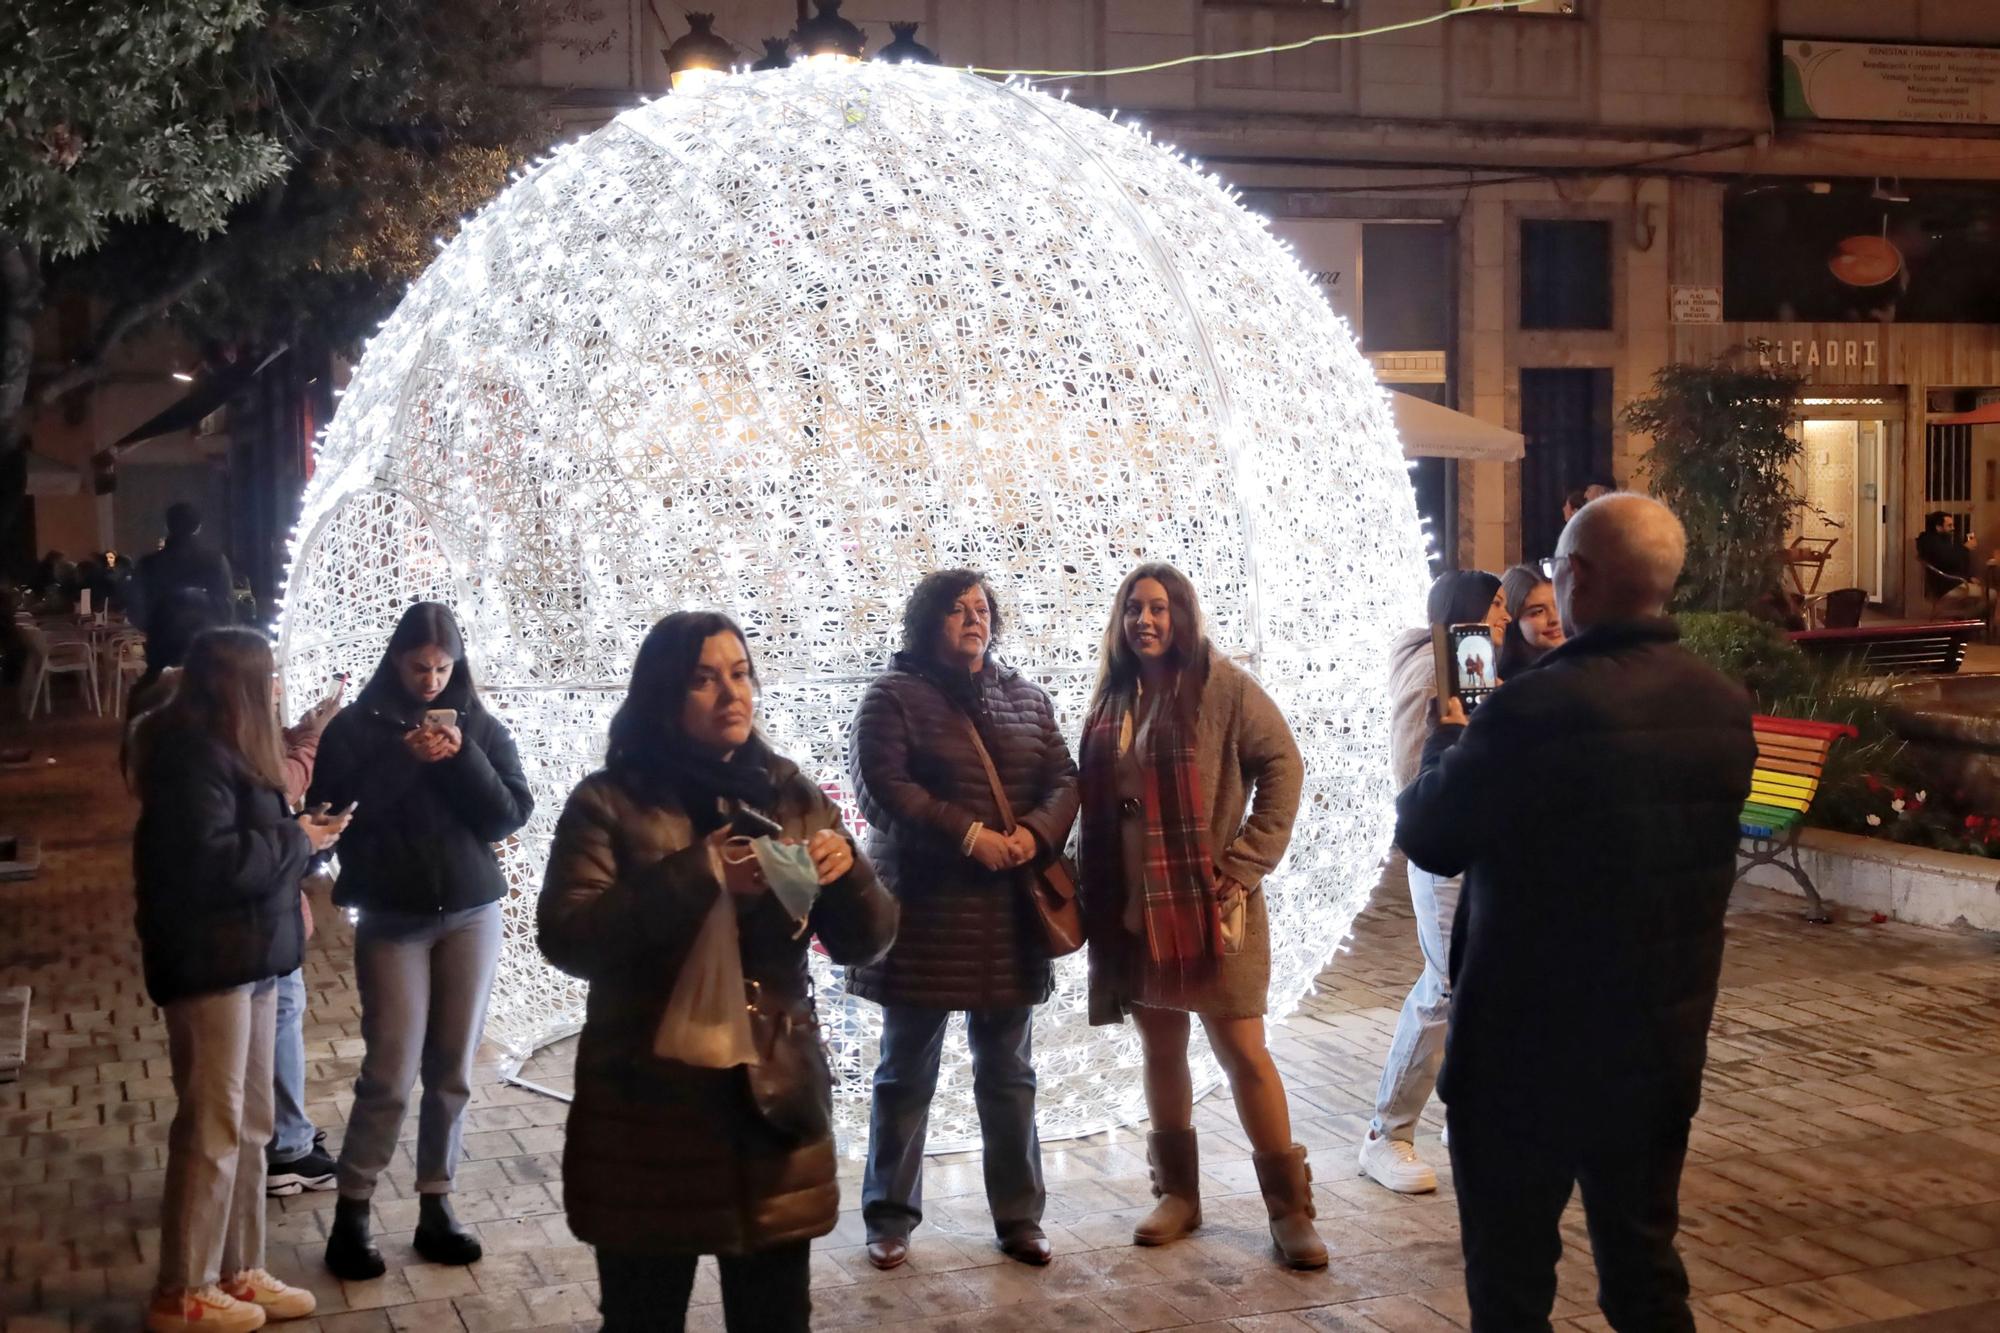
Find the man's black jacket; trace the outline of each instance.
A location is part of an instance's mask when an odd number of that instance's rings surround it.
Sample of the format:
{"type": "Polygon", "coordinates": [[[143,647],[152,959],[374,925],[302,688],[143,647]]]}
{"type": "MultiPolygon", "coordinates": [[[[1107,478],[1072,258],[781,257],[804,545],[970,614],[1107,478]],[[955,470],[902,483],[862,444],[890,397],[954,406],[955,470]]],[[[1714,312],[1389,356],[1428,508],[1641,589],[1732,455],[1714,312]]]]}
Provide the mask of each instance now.
{"type": "Polygon", "coordinates": [[[1438,875],[1465,874],[1450,945],[1451,1018],[1440,1092],[1449,1104],[1498,1119],[1583,1129],[1621,1108],[1695,1109],[1721,963],[1725,907],[1735,876],[1738,821],[1756,757],[1746,693],[1679,646],[1675,624],[1662,618],[1597,627],[1573,639],[1489,697],[1466,727],[1440,727],[1426,749],[1420,774],[1398,799],[1398,842],[1413,863],[1438,875]]]}

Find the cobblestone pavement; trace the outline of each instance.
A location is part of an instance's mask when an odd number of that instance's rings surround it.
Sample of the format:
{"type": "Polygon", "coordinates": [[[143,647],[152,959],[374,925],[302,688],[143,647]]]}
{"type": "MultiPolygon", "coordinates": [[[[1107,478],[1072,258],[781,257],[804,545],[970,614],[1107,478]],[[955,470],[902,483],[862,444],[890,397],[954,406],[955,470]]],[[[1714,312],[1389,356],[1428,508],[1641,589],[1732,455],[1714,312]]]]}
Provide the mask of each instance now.
{"type": "MultiPolygon", "coordinates": [[[[2000,1330],[2000,974],[1995,939],[1860,922],[1808,928],[1786,900],[1756,895],[1735,911],[1706,1099],[1684,1187],[1685,1249],[1705,1328],[2000,1330]]],[[[1050,1148],[1047,1159],[1054,1265],[1036,1272],[1002,1260],[988,1242],[975,1154],[934,1159],[925,1186],[938,1215],[917,1234],[908,1267],[886,1276],[866,1265],[854,1211],[814,1252],[816,1327],[956,1330],[1437,1330],[1465,1324],[1452,1194],[1399,1198],[1354,1175],[1353,1158],[1398,1005],[1417,968],[1408,903],[1395,885],[1384,888],[1302,1012],[1273,1034],[1302,1141],[1314,1151],[1321,1230],[1336,1257],[1326,1274],[1292,1275],[1271,1262],[1247,1151],[1225,1095],[1201,1105],[1207,1225],[1197,1238],[1156,1251],[1129,1247],[1129,1225],[1147,1202],[1142,1140],[1128,1132],[1050,1148]]],[[[58,762],[0,775],[0,822],[40,829],[47,868],[33,883],[0,885],[0,983],[34,986],[27,1066],[19,1082],[0,1084],[0,1315],[7,1331],[134,1328],[158,1252],[157,1197],[172,1102],[162,1025],[143,995],[130,924],[127,839],[133,809],[113,778],[114,746],[107,724],[66,720],[36,731],[58,762]]],[[[439,1333],[593,1326],[595,1266],[561,1221],[558,1176],[562,1104],[497,1082],[487,1069],[476,1086],[457,1208],[480,1231],[489,1258],[468,1269],[423,1264],[408,1245],[416,1213],[407,1143],[377,1196],[389,1276],[363,1285],[332,1281],[318,1259],[333,1196],[314,1193],[272,1202],[271,1268],[318,1293],[320,1316],[292,1327],[336,1333],[392,1329],[439,1333]]],[[[324,927],[308,961],[310,1098],[317,1121],[337,1144],[361,1047],[346,931],[324,927]]],[[[1601,1329],[1580,1216],[1571,1210],[1557,1312],[1559,1327],[1601,1329]]],[[[714,1277],[704,1273],[689,1327],[721,1328],[714,1277]]],[[[532,1076],[560,1084],[567,1054],[556,1046],[535,1061],[532,1076]]],[[[1418,1146],[1441,1163],[1433,1117],[1418,1146]]],[[[849,1167],[843,1193],[855,1199],[859,1169],[849,1167]]]]}

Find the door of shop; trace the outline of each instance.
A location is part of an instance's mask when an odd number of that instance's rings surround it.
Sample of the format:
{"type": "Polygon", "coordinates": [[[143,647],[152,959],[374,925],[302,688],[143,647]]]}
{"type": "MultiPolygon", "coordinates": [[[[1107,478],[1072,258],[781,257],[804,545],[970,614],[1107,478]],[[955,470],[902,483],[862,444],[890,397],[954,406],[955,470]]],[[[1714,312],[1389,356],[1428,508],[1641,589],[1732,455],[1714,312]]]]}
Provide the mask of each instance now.
{"type": "Polygon", "coordinates": [[[1521,468],[1521,556],[1530,562],[1552,555],[1563,525],[1562,507],[1567,492],[1587,486],[1595,478],[1612,478],[1612,371],[1604,368],[1561,368],[1557,369],[1524,369],[1521,373],[1520,429],[1525,438],[1525,454],[1521,468]]]}

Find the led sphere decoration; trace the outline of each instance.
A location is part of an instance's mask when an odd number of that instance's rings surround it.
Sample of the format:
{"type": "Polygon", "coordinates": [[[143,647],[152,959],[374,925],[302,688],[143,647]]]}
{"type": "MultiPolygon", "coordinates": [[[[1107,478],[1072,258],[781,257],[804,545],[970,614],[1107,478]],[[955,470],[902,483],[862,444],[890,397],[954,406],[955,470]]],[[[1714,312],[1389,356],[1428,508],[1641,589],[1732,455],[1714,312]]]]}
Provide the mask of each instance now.
{"type": "MultiPolygon", "coordinates": [[[[1384,393],[1306,273],[1227,189],[1132,127],[1026,88],[930,66],[812,63],[728,78],[642,106],[537,165],[462,229],[370,344],[321,447],[304,506],[282,639],[290,695],[311,698],[332,670],[369,671],[402,607],[427,596],[458,608],[484,695],[517,736],[539,808],[502,853],[513,889],[489,1032],[518,1059],[580,1023],[582,988],[542,963],[533,941],[533,906],[554,822],[570,786],[600,764],[607,724],[647,627],[674,608],[723,608],[745,625],[763,683],[761,720],[773,744],[838,796],[845,792],[846,731],[861,692],[895,645],[902,601],[924,571],[958,565],[989,570],[1008,618],[999,652],[1049,687],[1074,742],[1116,583],[1141,558],[1171,558],[1199,584],[1217,642],[1256,670],[1288,715],[1306,757],[1307,789],[1288,860],[1265,884],[1273,943],[1273,1016],[1294,1008],[1368,896],[1391,832],[1386,659],[1394,631],[1421,620],[1424,547],[1384,393]]],[[[1060,963],[1057,996],[1036,1019],[1043,1134],[1058,1139],[1143,1116],[1136,1033],[1086,1025],[1083,957],[1060,963]]],[[[814,958],[848,1143],[864,1123],[879,1010],[844,995],[837,970],[814,958]]],[[[978,1141],[963,1035],[955,1031],[931,1124],[935,1149],[978,1141]]]]}

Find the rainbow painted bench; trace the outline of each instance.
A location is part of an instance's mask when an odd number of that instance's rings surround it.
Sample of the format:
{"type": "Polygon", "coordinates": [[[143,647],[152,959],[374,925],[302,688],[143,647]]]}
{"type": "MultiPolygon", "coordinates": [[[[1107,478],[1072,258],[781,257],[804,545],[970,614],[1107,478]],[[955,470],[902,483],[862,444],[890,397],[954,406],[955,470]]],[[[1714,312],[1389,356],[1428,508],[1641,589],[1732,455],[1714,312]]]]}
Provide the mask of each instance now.
{"type": "Polygon", "coordinates": [[[1757,754],[1751,794],[1738,819],[1743,840],[1739,876],[1758,866],[1771,865],[1790,874],[1803,890],[1810,904],[1807,920],[1820,925],[1832,920],[1799,858],[1799,839],[1806,815],[1818,790],[1827,757],[1836,741],[1859,735],[1852,726],[1762,715],[1753,717],[1757,754]]]}

